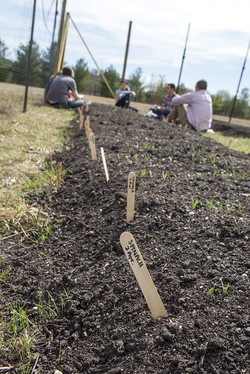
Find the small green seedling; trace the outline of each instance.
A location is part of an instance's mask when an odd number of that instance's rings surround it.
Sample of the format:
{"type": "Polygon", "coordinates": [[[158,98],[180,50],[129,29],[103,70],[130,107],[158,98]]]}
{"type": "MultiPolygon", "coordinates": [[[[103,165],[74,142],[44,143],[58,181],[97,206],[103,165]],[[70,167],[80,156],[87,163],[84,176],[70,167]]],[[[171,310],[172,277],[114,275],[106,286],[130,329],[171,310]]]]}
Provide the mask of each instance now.
{"type": "Polygon", "coordinates": [[[193,200],[192,198],[192,209],[195,210],[197,206],[199,201],[197,200],[199,199],[193,200]]]}
{"type": "Polygon", "coordinates": [[[211,198],[208,204],[208,208],[211,210],[213,207],[213,201],[211,198]]]}
{"type": "Polygon", "coordinates": [[[137,152],[134,156],[134,158],[137,162],[139,157],[138,153],[137,152]]]}
{"type": "Polygon", "coordinates": [[[214,295],[215,289],[215,285],[213,285],[213,286],[208,289],[210,290],[208,290],[211,297],[214,295]]]}
{"type": "Polygon", "coordinates": [[[224,285],[222,278],[221,279],[221,283],[223,294],[226,295],[227,294],[230,287],[230,283],[228,281],[225,286],[225,283],[224,285]]]}
{"type": "Polygon", "coordinates": [[[226,175],[224,171],[222,171],[221,174],[222,179],[225,180],[226,179],[226,175]]]}
{"type": "Polygon", "coordinates": [[[164,172],[163,170],[162,175],[164,182],[166,180],[168,176],[168,172],[164,172]]]}
{"type": "Polygon", "coordinates": [[[210,160],[211,164],[214,165],[215,165],[217,158],[217,154],[212,154],[210,160]]]}
{"type": "Polygon", "coordinates": [[[7,269],[7,270],[0,272],[0,284],[3,280],[4,282],[5,277],[10,273],[11,269],[7,269]]]}
{"type": "Polygon", "coordinates": [[[238,205],[238,209],[241,215],[242,214],[244,213],[244,209],[241,205],[239,201],[238,205]]]}
{"type": "Polygon", "coordinates": [[[229,205],[231,204],[227,204],[226,207],[228,213],[231,213],[234,209],[234,205],[233,204],[229,205]]]}

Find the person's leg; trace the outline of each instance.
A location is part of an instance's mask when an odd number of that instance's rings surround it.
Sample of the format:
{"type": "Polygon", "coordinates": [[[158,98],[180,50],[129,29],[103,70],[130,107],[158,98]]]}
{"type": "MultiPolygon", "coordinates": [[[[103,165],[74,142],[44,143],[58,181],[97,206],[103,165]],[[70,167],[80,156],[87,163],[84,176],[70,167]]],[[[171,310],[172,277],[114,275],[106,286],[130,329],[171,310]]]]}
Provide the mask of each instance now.
{"type": "Polygon", "coordinates": [[[125,108],[129,108],[130,102],[130,94],[127,94],[124,96],[125,108]]]}
{"type": "Polygon", "coordinates": [[[177,108],[178,107],[174,106],[171,111],[167,117],[167,121],[170,123],[174,122],[176,121],[178,117],[178,113],[177,108]]]}
{"type": "Polygon", "coordinates": [[[167,117],[171,111],[170,109],[165,109],[161,112],[164,117],[167,117]]]}
{"type": "Polygon", "coordinates": [[[138,112],[138,109],[134,107],[129,106],[127,109],[129,109],[133,111],[138,112]]]}
{"type": "Polygon", "coordinates": [[[155,108],[151,108],[149,112],[149,116],[148,114],[149,117],[154,117],[159,119],[164,116],[163,115],[163,114],[161,110],[155,108]]]}
{"type": "Polygon", "coordinates": [[[67,105],[64,107],[68,108],[72,108],[73,109],[81,107],[84,105],[84,101],[81,99],[77,99],[79,100],[70,100],[65,103],[67,105]]]}
{"type": "Polygon", "coordinates": [[[123,97],[117,101],[115,105],[115,106],[124,108],[125,106],[125,97],[123,97]]]}
{"type": "Polygon", "coordinates": [[[184,105],[177,105],[179,106],[174,106],[170,113],[169,114],[167,118],[167,119],[169,123],[176,122],[178,119],[178,123],[182,125],[188,124],[187,116],[186,113],[186,109],[184,105]]]}
{"type": "Polygon", "coordinates": [[[176,107],[177,111],[177,117],[180,124],[183,125],[189,124],[187,117],[186,110],[186,109],[184,105],[180,105],[176,107]]]}

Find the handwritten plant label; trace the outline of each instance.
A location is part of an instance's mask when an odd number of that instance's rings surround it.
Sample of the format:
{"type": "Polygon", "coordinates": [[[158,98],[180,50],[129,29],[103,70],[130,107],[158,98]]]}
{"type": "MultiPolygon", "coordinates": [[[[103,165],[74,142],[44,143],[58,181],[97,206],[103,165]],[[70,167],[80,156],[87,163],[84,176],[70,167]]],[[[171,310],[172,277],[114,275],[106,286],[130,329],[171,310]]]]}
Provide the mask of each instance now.
{"type": "Polygon", "coordinates": [[[130,172],[128,177],[127,196],[127,207],[126,222],[128,223],[132,221],[133,221],[134,217],[135,205],[135,199],[136,181],[136,176],[135,172],[130,172]]]}
{"type": "Polygon", "coordinates": [[[158,292],[155,286],[150,274],[144,261],[141,253],[133,236],[130,232],[123,232],[120,237],[120,242],[127,259],[138,283],[141,290],[143,294],[149,308],[153,318],[157,319],[160,317],[166,316],[167,312],[165,308],[158,292]]]}
{"type": "Polygon", "coordinates": [[[94,133],[91,131],[89,134],[89,143],[91,152],[92,160],[96,160],[97,158],[96,150],[95,139],[94,133]]]}
{"type": "Polygon", "coordinates": [[[106,177],[107,183],[109,180],[109,175],[107,167],[105,155],[103,147],[101,147],[101,154],[104,167],[106,177]]]}

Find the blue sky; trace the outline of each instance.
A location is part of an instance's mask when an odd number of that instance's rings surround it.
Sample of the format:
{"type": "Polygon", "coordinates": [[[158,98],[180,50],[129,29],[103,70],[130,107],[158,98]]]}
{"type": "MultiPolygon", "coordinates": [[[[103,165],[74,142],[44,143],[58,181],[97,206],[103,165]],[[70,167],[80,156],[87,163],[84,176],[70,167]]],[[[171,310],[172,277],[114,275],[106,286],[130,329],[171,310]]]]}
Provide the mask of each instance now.
{"type": "MultiPolygon", "coordinates": [[[[130,44],[126,73],[127,79],[138,67],[142,68],[144,82],[149,84],[158,80],[160,76],[165,78],[165,82],[172,82],[177,84],[181,66],[188,27],[190,23],[190,29],[182,73],[180,81],[193,90],[196,81],[205,78],[208,82],[208,90],[213,94],[220,90],[228,91],[232,96],[236,93],[250,38],[249,7],[248,0],[238,0],[236,4],[225,0],[211,0],[207,2],[199,2],[195,0],[177,0],[173,1],[159,0],[104,0],[67,0],[67,11],[76,25],[100,68],[105,69],[112,64],[118,73],[122,74],[129,24],[132,20],[130,44]]],[[[34,0],[9,0],[4,3],[0,1],[0,37],[9,48],[11,56],[21,43],[29,40],[33,6],[34,0]]],[[[51,43],[56,0],[37,0],[36,11],[35,32],[34,39],[43,50],[51,43]]],[[[96,68],[92,59],[71,22],[70,21],[65,56],[66,63],[73,66],[80,57],[87,62],[90,69],[96,68]]],[[[250,51],[241,80],[240,90],[246,87],[250,89],[250,51]]],[[[57,26],[59,26],[62,6],[62,0],[58,0],[58,7],[57,26]]]]}

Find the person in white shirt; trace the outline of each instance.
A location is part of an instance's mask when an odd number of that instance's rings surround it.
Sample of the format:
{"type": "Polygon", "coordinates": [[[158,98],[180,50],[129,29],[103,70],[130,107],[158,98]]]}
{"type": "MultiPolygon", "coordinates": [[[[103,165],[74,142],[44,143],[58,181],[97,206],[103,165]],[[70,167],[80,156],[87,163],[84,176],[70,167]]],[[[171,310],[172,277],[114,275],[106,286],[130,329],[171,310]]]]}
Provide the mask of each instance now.
{"type": "Polygon", "coordinates": [[[120,82],[120,87],[115,91],[116,99],[115,97],[116,103],[115,101],[115,106],[128,109],[131,109],[137,112],[138,112],[137,108],[132,107],[130,106],[131,96],[135,97],[136,95],[136,93],[129,88],[128,83],[126,80],[122,79],[120,82]]]}
{"type": "Polygon", "coordinates": [[[206,131],[211,129],[212,121],[212,100],[211,96],[207,93],[207,82],[204,80],[200,80],[196,83],[194,92],[187,93],[178,97],[172,98],[172,105],[177,106],[183,104],[185,108],[186,119],[186,123],[192,126],[193,129],[197,131],[206,131]]]}

